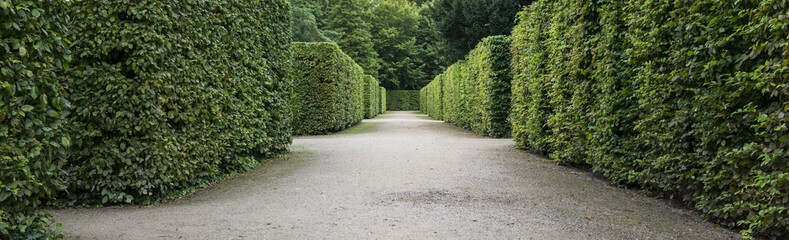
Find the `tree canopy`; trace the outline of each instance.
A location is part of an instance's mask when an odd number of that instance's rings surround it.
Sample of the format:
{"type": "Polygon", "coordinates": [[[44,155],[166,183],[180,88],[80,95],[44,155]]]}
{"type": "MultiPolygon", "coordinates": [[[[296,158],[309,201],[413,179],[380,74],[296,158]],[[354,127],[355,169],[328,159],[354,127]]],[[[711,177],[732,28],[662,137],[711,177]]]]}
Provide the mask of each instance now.
{"type": "Polygon", "coordinates": [[[512,29],[517,12],[532,0],[335,0],[291,0],[293,7],[293,41],[304,42],[335,42],[364,69],[366,73],[375,76],[385,88],[392,90],[409,90],[420,89],[449,66],[465,56],[482,38],[493,35],[508,34],[512,29]]]}
{"type": "Polygon", "coordinates": [[[325,29],[325,21],[323,21],[326,15],[324,10],[327,6],[327,2],[324,0],[294,0],[291,2],[292,6],[292,40],[295,42],[330,42],[342,36],[342,34],[331,30],[325,29]]]}
{"type": "Polygon", "coordinates": [[[517,13],[525,6],[532,2],[532,0],[433,0],[428,16],[434,21],[436,29],[440,36],[439,41],[445,45],[441,50],[446,57],[443,65],[449,65],[462,58],[484,37],[495,35],[509,35],[514,25],[517,13]]]}
{"type": "Polygon", "coordinates": [[[335,40],[342,50],[361,66],[367,74],[371,75],[378,78],[379,61],[378,54],[374,48],[370,31],[372,25],[369,20],[370,18],[369,3],[365,0],[335,0],[329,7],[327,27],[331,30],[338,32],[343,33],[343,36],[335,40]]]}
{"type": "Polygon", "coordinates": [[[379,73],[382,85],[388,89],[419,89],[420,87],[417,81],[407,81],[413,79],[424,79],[424,73],[420,71],[421,60],[415,56],[422,54],[417,44],[415,35],[418,31],[420,16],[416,5],[408,0],[376,0],[372,9],[371,19],[373,36],[372,41],[381,61],[381,66],[379,73]]]}

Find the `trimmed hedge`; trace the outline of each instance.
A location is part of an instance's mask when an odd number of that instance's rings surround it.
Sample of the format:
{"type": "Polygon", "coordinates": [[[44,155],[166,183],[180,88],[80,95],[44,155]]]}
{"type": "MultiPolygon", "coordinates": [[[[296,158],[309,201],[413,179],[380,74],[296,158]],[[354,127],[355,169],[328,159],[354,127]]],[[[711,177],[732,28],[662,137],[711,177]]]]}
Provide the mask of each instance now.
{"type": "Polygon", "coordinates": [[[420,106],[419,110],[420,112],[436,119],[440,119],[440,117],[435,116],[440,114],[436,110],[442,106],[441,102],[435,102],[435,99],[428,99],[437,93],[440,94],[441,92],[439,75],[434,78],[434,80],[429,83],[424,87],[420,91],[420,106]]]}
{"type": "Polygon", "coordinates": [[[71,139],[66,128],[67,122],[66,117],[71,109],[61,82],[63,73],[71,56],[65,39],[68,17],[64,12],[66,8],[64,1],[56,0],[22,1],[0,1],[0,49],[0,239],[21,239],[54,237],[47,228],[52,216],[38,209],[42,204],[41,198],[51,197],[55,192],[63,188],[65,173],[60,168],[66,161],[66,149],[71,145],[71,139]]]}
{"type": "Polygon", "coordinates": [[[380,113],[380,89],[378,81],[370,75],[364,75],[364,100],[365,114],[365,118],[372,118],[376,116],[380,113]]]}
{"type": "Polygon", "coordinates": [[[465,59],[462,59],[457,62],[446,69],[446,71],[442,73],[443,77],[441,83],[442,93],[441,97],[443,106],[442,111],[443,115],[441,119],[445,121],[454,120],[458,119],[459,115],[458,111],[460,108],[462,97],[466,96],[458,92],[458,87],[457,80],[459,80],[461,75],[460,70],[464,68],[463,65],[467,63],[465,59]]]}
{"type": "Polygon", "coordinates": [[[380,87],[380,98],[379,96],[380,104],[380,113],[382,114],[386,112],[387,110],[387,91],[384,87],[380,87]]]}
{"type": "Polygon", "coordinates": [[[294,54],[294,61],[295,83],[292,103],[294,116],[293,126],[295,134],[324,134],[342,130],[360,122],[365,115],[364,88],[364,76],[362,68],[348,56],[334,43],[320,42],[322,43],[293,43],[294,54]]]}
{"type": "Polygon", "coordinates": [[[394,111],[412,111],[419,110],[419,90],[389,90],[387,93],[387,109],[394,111]]]}
{"type": "Polygon", "coordinates": [[[509,122],[511,89],[510,84],[512,77],[510,65],[511,59],[510,47],[511,39],[507,36],[492,36],[484,39],[467,55],[465,59],[449,67],[446,72],[438,76],[434,80],[421,90],[421,111],[436,119],[439,119],[470,130],[478,134],[494,137],[508,137],[511,132],[511,123],[509,122]]]}
{"type": "Polygon", "coordinates": [[[786,81],[789,77],[789,14],[789,3],[777,1],[739,1],[689,0],[667,1],[635,0],[577,1],[537,1],[519,14],[519,21],[513,33],[513,120],[515,141],[521,147],[545,153],[560,163],[588,165],[617,183],[643,187],[688,202],[710,219],[728,227],[740,227],[745,237],[760,236],[776,239],[788,237],[789,173],[789,86],[786,81]]]}
{"type": "Polygon", "coordinates": [[[129,202],[146,204],[216,180],[222,176],[255,166],[260,158],[285,151],[291,140],[291,115],[289,103],[291,85],[290,18],[290,6],[283,0],[255,1],[236,0],[220,1],[167,1],[83,0],[71,2],[69,8],[74,23],[71,36],[76,60],[69,91],[76,108],[70,119],[76,130],[75,147],[65,168],[71,172],[69,197],[89,203],[110,203],[129,202]]]}

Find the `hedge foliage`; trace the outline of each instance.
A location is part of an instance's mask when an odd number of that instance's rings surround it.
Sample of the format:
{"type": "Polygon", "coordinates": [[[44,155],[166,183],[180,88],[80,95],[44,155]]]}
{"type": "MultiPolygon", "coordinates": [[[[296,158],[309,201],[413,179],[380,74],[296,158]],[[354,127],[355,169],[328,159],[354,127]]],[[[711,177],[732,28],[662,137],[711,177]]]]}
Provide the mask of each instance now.
{"type": "Polygon", "coordinates": [[[394,111],[412,111],[419,110],[419,99],[420,95],[419,90],[391,90],[387,92],[387,109],[394,111]]]}
{"type": "Polygon", "coordinates": [[[434,78],[434,80],[420,90],[420,112],[426,114],[431,117],[438,120],[443,120],[443,82],[445,75],[441,74],[434,78]]]}
{"type": "Polygon", "coordinates": [[[67,150],[71,143],[66,117],[71,109],[61,82],[63,74],[71,57],[66,36],[68,17],[65,13],[65,2],[58,0],[47,0],[31,1],[0,1],[0,84],[0,239],[18,239],[51,237],[52,233],[48,229],[48,223],[51,217],[37,208],[43,203],[40,199],[50,197],[57,191],[64,188],[64,179],[65,173],[59,168],[65,163],[67,150]]]}
{"type": "Polygon", "coordinates": [[[294,134],[324,134],[342,130],[360,122],[365,115],[364,86],[365,76],[361,67],[348,56],[334,43],[323,42],[319,43],[300,43],[293,43],[294,69],[295,74],[294,81],[293,100],[292,104],[294,117],[293,124],[294,134]]]}
{"type": "Polygon", "coordinates": [[[494,137],[506,137],[511,135],[511,123],[509,123],[512,74],[510,64],[512,56],[509,49],[511,41],[510,36],[491,36],[483,39],[464,59],[449,67],[446,72],[438,76],[429,84],[421,90],[421,105],[422,111],[433,117],[473,131],[478,134],[494,137]]]}
{"type": "Polygon", "coordinates": [[[787,238],[789,217],[789,133],[789,87],[786,82],[789,77],[789,14],[787,1],[634,0],[572,1],[537,1],[519,14],[519,21],[513,33],[513,113],[514,137],[519,146],[548,154],[558,162],[570,164],[587,164],[617,183],[641,186],[690,203],[707,217],[729,227],[740,227],[745,237],[760,236],[776,239],[787,238]]]}
{"type": "Polygon", "coordinates": [[[386,112],[387,110],[387,91],[384,87],[380,87],[379,98],[380,102],[380,113],[382,114],[386,112]]]}
{"type": "Polygon", "coordinates": [[[255,166],[259,158],[285,151],[291,140],[289,96],[291,87],[290,64],[290,6],[283,0],[253,1],[240,0],[214,1],[189,0],[173,1],[80,0],[71,2],[69,8],[74,23],[71,36],[75,58],[69,89],[70,97],[76,108],[69,119],[76,129],[75,144],[65,169],[69,169],[70,197],[86,202],[109,203],[127,202],[147,203],[214,180],[218,177],[255,166]]]}
{"type": "Polygon", "coordinates": [[[372,118],[376,116],[381,113],[380,108],[380,88],[379,83],[375,78],[370,75],[364,75],[364,98],[365,118],[372,118]]]}

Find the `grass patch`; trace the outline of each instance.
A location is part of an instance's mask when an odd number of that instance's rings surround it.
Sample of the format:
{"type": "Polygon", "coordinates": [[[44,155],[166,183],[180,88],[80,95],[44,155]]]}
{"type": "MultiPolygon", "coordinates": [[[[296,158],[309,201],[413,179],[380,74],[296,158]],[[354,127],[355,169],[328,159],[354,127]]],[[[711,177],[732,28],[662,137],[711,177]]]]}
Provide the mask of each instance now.
{"type": "Polygon", "coordinates": [[[371,128],[380,124],[382,123],[380,122],[363,122],[361,123],[356,125],[344,131],[338,133],[341,134],[356,134],[365,132],[371,128]]]}

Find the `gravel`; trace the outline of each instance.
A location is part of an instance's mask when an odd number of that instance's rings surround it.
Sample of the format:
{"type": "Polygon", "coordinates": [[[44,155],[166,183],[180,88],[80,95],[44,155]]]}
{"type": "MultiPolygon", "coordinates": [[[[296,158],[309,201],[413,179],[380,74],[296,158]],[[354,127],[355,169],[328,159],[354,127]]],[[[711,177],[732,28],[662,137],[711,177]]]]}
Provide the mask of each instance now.
{"type": "Polygon", "coordinates": [[[529,152],[515,149],[513,139],[494,139],[477,136],[467,131],[413,112],[389,112],[338,134],[296,137],[290,153],[264,163],[254,169],[169,203],[146,207],[124,206],[52,210],[57,221],[62,223],[69,239],[404,239],[741,239],[739,234],[703,220],[698,213],[642,194],[638,191],[613,187],[597,175],[584,170],[559,166],[529,152]]]}

